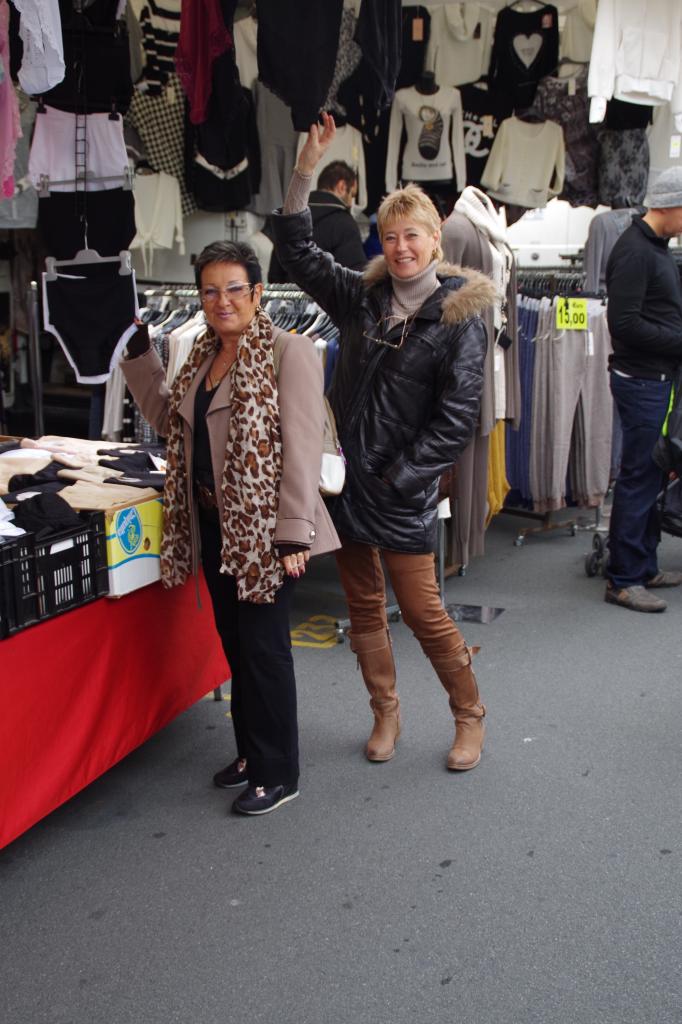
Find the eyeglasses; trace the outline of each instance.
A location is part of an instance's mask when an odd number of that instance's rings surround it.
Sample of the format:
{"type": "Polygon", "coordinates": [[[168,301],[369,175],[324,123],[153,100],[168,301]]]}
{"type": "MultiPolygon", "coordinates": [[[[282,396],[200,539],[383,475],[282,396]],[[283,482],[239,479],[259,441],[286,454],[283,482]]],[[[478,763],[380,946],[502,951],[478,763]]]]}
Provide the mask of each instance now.
{"type": "Polygon", "coordinates": [[[385,346],[395,350],[399,350],[403,347],[409,327],[414,319],[414,315],[403,318],[394,314],[390,314],[379,318],[375,325],[379,332],[378,338],[363,331],[363,337],[377,344],[385,346]],[[380,335],[385,331],[389,332],[398,326],[402,321],[402,329],[400,337],[397,341],[391,341],[384,338],[380,335]],[[389,321],[396,321],[391,327],[389,321]]]}
{"type": "Polygon", "coordinates": [[[200,294],[203,301],[208,304],[216,302],[222,294],[226,295],[231,301],[244,299],[247,293],[252,293],[255,285],[234,283],[222,288],[212,287],[208,287],[201,289],[200,294]]]}

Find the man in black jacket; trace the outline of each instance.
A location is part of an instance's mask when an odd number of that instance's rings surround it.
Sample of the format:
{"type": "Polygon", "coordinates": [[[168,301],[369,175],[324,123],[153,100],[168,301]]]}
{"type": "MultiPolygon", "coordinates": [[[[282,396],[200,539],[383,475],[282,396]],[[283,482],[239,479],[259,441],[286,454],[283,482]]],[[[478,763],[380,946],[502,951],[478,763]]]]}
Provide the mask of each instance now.
{"type": "Polygon", "coordinates": [[[651,189],[648,211],[642,218],[637,216],[615,244],[607,265],[608,323],[614,349],[610,361],[611,388],[623,426],[623,448],[620,472],[615,487],[610,526],[606,601],[641,612],[664,612],[667,603],[649,590],[682,584],[682,573],[659,571],[656,552],[660,537],[656,500],[663,483],[662,474],[651,456],[668,410],[673,376],[682,359],[682,291],[679,272],[668,247],[670,238],[682,233],[682,168],[672,168],[662,173],[651,189]]]}
{"type": "MultiPolygon", "coordinates": [[[[318,177],[317,189],[311,193],[309,204],[312,213],[314,242],[322,249],[330,253],[336,262],[351,269],[363,270],[367,262],[358,227],[350,212],[358,187],[357,173],[346,163],[340,160],[332,162],[322,169],[318,177]]],[[[284,283],[288,281],[287,275],[273,251],[268,274],[268,283],[284,283]]]]}

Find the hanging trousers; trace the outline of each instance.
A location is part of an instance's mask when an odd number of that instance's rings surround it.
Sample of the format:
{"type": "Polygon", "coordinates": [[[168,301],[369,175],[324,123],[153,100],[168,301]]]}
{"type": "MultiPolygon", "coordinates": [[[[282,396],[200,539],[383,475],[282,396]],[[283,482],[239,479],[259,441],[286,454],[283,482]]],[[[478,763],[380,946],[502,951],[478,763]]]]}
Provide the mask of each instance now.
{"type": "Polygon", "coordinates": [[[622,450],[620,471],[616,482],[610,520],[608,577],[616,589],[644,584],[658,573],[657,554],[660,532],[656,502],[657,496],[663,485],[663,474],[652,458],[652,452],[659,436],[667,412],[671,389],[671,382],[625,377],[611,372],[611,387],[622,425],[622,450]]]}
{"type": "Polygon", "coordinates": [[[572,497],[582,506],[595,507],[601,503],[608,488],[611,457],[612,423],[612,407],[608,387],[607,363],[611,346],[606,324],[604,307],[597,301],[588,301],[588,331],[561,330],[556,327],[556,306],[542,302],[535,345],[530,472],[530,485],[536,512],[547,512],[565,507],[567,471],[572,446],[578,458],[572,477],[576,490],[572,497]]]}
{"type": "Polygon", "coordinates": [[[530,462],[533,384],[535,352],[534,342],[538,323],[539,300],[521,296],[518,301],[517,309],[521,411],[519,429],[506,431],[507,455],[507,475],[510,486],[514,491],[512,503],[532,507],[532,495],[529,476],[530,462]]]}
{"type": "Polygon", "coordinates": [[[221,540],[217,512],[200,510],[199,518],[202,565],[212,603],[216,625],[232,673],[231,690],[231,710],[238,756],[246,759],[249,784],[269,787],[280,784],[297,786],[299,766],[296,686],[290,636],[289,615],[295,580],[287,576],[273,604],[257,604],[238,600],[235,577],[219,572],[221,540]]]}
{"type": "Polygon", "coordinates": [[[382,556],[404,621],[413,632],[429,659],[440,664],[452,655],[461,652],[465,645],[463,637],[443,607],[436,579],[433,553],[418,554],[394,552],[342,538],[342,546],[335,554],[340,577],[346,596],[351,624],[351,632],[356,635],[372,633],[387,628],[385,581],[381,561],[382,556]]]}

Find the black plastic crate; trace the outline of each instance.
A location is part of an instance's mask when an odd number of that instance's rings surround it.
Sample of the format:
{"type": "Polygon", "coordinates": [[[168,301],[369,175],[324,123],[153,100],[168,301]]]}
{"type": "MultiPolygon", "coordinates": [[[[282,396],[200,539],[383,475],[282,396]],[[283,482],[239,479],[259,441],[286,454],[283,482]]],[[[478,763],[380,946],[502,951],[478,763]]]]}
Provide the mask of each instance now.
{"type": "Polygon", "coordinates": [[[39,620],[36,584],[34,550],[35,544],[33,535],[29,533],[0,543],[0,639],[10,636],[18,631],[39,620]]]}
{"type": "Polygon", "coordinates": [[[82,528],[73,528],[35,542],[35,564],[38,616],[42,620],[80,606],[108,593],[109,589],[104,513],[80,513],[83,523],[82,528]]]}

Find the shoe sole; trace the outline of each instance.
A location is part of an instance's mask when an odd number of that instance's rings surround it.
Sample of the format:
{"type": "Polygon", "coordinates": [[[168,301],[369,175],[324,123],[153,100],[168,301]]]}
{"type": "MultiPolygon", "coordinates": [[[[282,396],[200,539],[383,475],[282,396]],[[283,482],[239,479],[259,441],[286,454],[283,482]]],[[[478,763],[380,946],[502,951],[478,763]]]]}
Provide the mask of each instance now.
{"type": "Polygon", "coordinates": [[[284,797],[272,806],[264,810],[255,810],[251,811],[234,808],[235,812],[247,816],[261,816],[269,813],[277,809],[283,805],[293,800],[299,796],[299,791],[295,792],[284,797]]]}
{"type": "Polygon", "coordinates": [[[652,608],[648,608],[636,607],[631,604],[617,600],[616,598],[612,597],[607,594],[604,599],[606,603],[611,603],[612,605],[621,607],[638,612],[647,613],[663,613],[667,608],[667,604],[664,603],[662,607],[652,608]]]}
{"type": "Polygon", "coordinates": [[[472,769],[479,765],[481,761],[481,756],[479,756],[477,760],[472,763],[465,765],[460,765],[454,766],[446,763],[447,771],[467,771],[472,769]]]}
{"type": "Polygon", "coordinates": [[[217,788],[226,789],[231,789],[240,788],[248,784],[248,778],[241,781],[229,784],[218,782],[214,779],[213,783],[217,788]]]}

